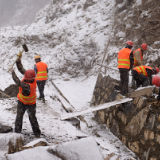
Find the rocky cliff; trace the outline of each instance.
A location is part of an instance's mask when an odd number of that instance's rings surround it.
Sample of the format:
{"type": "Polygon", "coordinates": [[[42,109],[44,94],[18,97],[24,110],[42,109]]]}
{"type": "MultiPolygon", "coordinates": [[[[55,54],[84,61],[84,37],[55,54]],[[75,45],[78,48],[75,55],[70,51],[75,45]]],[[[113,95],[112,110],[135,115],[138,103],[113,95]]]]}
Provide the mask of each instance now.
{"type": "Polygon", "coordinates": [[[142,43],[147,43],[149,47],[147,52],[144,57],[146,63],[150,65],[155,65],[160,66],[159,62],[154,62],[154,57],[156,57],[159,61],[160,49],[160,40],[159,36],[160,32],[160,19],[159,21],[160,13],[160,1],[156,0],[139,0],[141,1],[135,0],[115,0],[116,4],[115,3],[115,8],[114,23],[112,31],[112,35],[110,44],[109,49],[109,54],[110,56],[107,61],[107,64],[116,57],[117,52],[112,51],[113,46],[115,46],[119,49],[123,48],[127,40],[132,40],[134,44],[133,50],[139,48],[142,43]]]}

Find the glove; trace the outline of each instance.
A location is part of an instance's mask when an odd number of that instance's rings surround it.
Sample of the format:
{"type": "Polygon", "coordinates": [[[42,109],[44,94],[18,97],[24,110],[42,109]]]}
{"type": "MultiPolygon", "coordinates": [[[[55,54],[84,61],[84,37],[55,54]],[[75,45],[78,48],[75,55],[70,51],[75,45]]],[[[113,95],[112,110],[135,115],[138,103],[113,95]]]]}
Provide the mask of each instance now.
{"type": "Polygon", "coordinates": [[[158,101],[160,101],[160,95],[158,95],[157,98],[158,101]]]}
{"type": "Polygon", "coordinates": [[[19,54],[16,55],[20,58],[22,57],[22,53],[23,52],[19,51],[19,54]]]}

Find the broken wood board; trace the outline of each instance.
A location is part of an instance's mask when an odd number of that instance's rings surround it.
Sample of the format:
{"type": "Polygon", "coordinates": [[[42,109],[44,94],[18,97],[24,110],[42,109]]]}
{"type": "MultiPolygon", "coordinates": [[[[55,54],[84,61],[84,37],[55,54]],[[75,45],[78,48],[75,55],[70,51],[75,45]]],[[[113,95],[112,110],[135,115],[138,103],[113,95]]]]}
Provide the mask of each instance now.
{"type": "Polygon", "coordinates": [[[102,104],[93,108],[90,108],[86,110],[76,112],[72,113],[68,113],[68,114],[61,115],[61,120],[64,120],[75,117],[86,114],[91,112],[105,109],[115,105],[124,103],[134,100],[131,98],[122,98],[124,99],[120,99],[112,102],[102,104]]]}

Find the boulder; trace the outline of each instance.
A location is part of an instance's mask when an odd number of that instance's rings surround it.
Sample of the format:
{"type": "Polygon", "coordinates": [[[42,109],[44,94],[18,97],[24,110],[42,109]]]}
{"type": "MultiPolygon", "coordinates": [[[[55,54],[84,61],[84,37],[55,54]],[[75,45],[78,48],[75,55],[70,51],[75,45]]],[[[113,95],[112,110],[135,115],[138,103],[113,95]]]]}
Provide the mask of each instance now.
{"type": "Polygon", "coordinates": [[[131,136],[135,136],[140,133],[140,132],[144,126],[145,123],[148,115],[149,110],[149,106],[146,107],[141,110],[140,110],[138,114],[134,116],[133,117],[126,127],[124,128],[126,129],[124,129],[126,133],[130,134],[131,136]]]}
{"type": "Polygon", "coordinates": [[[12,131],[12,127],[8,126],[7,126],[0,124],[0,133],[7,133],[12,131]]]}
{"type": "Polygon", "coordinates": [[[0,151],[2,151],[4,153],[9,153],[7,154],[14,153],[20,151],[22,147],[24,144],[23,139],[24,141],[24,138],[22,134],[12,133],[8,133],[6,134],[0,134],[0,145],[1,143],[0,147],[0,151]]]}
{"type": "Polygon", "coordinates": [[[14,84],[11,85],[4,90],[5,91],[3,92],[11,97],[17,97],[18,91],[19,93],[19,89],[18,85],[14,84]]]}
{"type": "Polygon", "coordinates": [[[67,142],[59,145],[55,147],[55,146],[49,148],[48,151],[53,154],[56,155],[64,160],[72,160],[70,159],[79,160],[103,160],[103,158],[100,152],[94,139],[95,138],[89,137],[87,138],[85,138],[78,140],[70,142],[67,142]]]}
{"type": "Polygon", "coordinates": [[[0,90],[1,94],[0,92],[0,98],[6,98],[12,97],[16,97],[19,91],[18,85],[14,84],[11,85],[4,90],[5,91],[0,90]],[[4,94],[3,95],[3,93],[4,93],[4,94]],[[10,97],[8,97],[8,96],[9,96],[10,97]]]}
{"type": "Polygon", "coordinates": [[[40,139],[37,139],[33,141],[22,147],[22,150],[28,149],[41,146],[48,146],[48,142],[43,138],[38,138],[40,139]]]}
{"type": "Polygon", "coordinates": [[[152,86],[147,86],[149,87],[144,87],[138,88],[138,89],[131,93],[130,97],[133,98],[143,96],[151,96],[152,92],[153,94],[154,87],[152,86]]]}
{"type": "Polygon", "coordinates": [[[55,156],[56,155],[51,154],[47,151],[48,147],[40,147],[42,146],[34,148],[33,148],[21,151],[22,152],[13,153],[15,154],[10,154],[6,156],[7,160],[62,160],[62,159],[55,156]]]}

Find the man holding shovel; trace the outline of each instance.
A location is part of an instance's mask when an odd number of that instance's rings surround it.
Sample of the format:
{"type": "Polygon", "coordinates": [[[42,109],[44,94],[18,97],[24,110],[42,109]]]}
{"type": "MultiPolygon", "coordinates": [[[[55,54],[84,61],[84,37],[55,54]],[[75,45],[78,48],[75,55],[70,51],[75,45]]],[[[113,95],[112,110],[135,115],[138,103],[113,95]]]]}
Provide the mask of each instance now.
{"type": "Polygon", "coordinates": [[[36,79],[36,74],[34,70],[33,69],[25,70],[22,65],[20,58],[18,58],[16,62],[17,67],[20,72],[24,75],[24,77],[21,82],[13,70],[13,66],[10,70],[12,73],[12,77],[15,82],[19,87],[19,92],[17,96],[18,100],[17,110],[17,114],[15,124],[15,132],[17,133],[21,133],[23,120],[23,116],[26,110],[27,110],[32,129],[35,135],[35,137],[39,138],[41,133],[38,122],[36,116],[36,82],[35,77],[36,79]]]}

